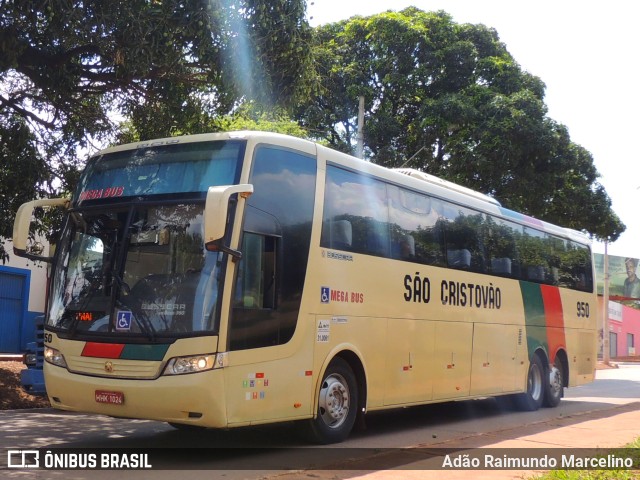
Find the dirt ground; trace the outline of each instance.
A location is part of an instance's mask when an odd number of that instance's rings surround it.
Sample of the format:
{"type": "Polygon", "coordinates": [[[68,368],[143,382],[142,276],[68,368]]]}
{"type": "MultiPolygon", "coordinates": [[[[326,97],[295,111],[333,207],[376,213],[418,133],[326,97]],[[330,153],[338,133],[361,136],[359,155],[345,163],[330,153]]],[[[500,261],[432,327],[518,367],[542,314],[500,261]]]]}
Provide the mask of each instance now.
{"type": "Polygon", "coordinates": [[[9,361],[5,362],[0,362],[0,410],[38,408],[50,407],[49,402],[47,398],[30,395],[24,392],[20,384],[20,371],[26,367],[23,363],[16,361],[9,361]]]}

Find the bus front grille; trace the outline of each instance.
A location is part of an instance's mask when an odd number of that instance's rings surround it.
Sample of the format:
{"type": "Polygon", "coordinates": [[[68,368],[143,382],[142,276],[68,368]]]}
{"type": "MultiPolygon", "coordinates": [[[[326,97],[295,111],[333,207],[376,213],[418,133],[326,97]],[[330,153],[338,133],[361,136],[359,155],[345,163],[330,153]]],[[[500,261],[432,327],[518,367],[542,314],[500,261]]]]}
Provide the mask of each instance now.
{"type": "Polygon", "coordinates": [[[76,356],[71,357],[66,357],[67,365],[70,372],[79,374],[112,378],[151,379],[156,378],[160,375],[163,362],[159,361],[149,361],[99,358],[76,356]]]}

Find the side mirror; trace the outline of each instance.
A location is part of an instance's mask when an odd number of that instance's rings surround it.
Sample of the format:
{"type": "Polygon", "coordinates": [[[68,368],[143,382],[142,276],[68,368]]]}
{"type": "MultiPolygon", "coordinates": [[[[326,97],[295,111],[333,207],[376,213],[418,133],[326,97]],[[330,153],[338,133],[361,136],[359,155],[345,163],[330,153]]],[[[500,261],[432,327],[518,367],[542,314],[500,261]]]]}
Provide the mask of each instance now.
{"type": "Polygon", "coordinates": [[[228,217],[229,201],[230,197],[234,194],[239,194],[241,198],[248,198],[253,192],[253,185],[249,184],[209,187],[207,194],[204,215],[204,223],[205,245],[208,250],[221,250],[236,256],[240,256],[240,253],[230,249],[229,247],[221,244],[221,241],[225,235],[228,217]]]}
{"type": "Polygon", "coordinates": [[[14,221],[13,236],[13,250],[15,255],[37,261],[51,262],[53,258],[32,254],[27,251],[27,245],[29,233],[29,229],[34,209],[38,207],[62,207],[67,208],[71,199],[64,197],[60,198],[35,200],[22,204],[19,208],[14,221]]]}

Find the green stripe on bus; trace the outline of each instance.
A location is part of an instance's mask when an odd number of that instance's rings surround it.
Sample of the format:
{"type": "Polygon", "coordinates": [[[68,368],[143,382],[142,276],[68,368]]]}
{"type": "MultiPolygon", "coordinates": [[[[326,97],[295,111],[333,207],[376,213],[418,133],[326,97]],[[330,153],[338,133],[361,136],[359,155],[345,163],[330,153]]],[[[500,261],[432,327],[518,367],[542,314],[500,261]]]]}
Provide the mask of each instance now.
{"type": "Polygon", "coordinates": [[[520,281],[520,287],[523,299],[525,314],[525,327],[527,339],[527,344],[529,356],[531,356],[538,348],[542,347],[546,353],[548,350],[547,327],[544,303],[540,285],[535,283],[520,281]]]}
{"type": "Polygon", "coordinates": [[[120,359],[135,360],[140,360],[159,361],[163,359],[170,345],[146,345],[126,344],[120,356],[120,359]]]}

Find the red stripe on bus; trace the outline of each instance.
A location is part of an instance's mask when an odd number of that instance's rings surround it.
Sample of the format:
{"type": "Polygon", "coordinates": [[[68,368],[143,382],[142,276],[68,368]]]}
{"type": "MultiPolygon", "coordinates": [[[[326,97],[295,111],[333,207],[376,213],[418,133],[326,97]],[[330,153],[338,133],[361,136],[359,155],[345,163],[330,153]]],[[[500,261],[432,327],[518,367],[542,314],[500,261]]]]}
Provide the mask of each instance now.
{"type": "Polygon", "coordinates": [[[87,342],[84,347],[81,356],[85,357],[89,357],[108,358],[115,359],[119,358],[125,346],[124,344],[97,343],[95,342],[87,342]]]}
{"type": "Polygon", "coordinates": [[[553,364],[556,354],[560,348],[566,349],[565,338],[563,309],[559,288],[547,285],[541,285],[541,292],[543,299],[546,320],[549,355],[549,361],[553,364]]]}

